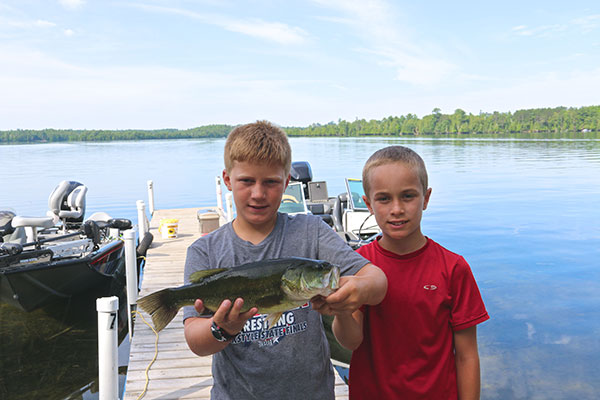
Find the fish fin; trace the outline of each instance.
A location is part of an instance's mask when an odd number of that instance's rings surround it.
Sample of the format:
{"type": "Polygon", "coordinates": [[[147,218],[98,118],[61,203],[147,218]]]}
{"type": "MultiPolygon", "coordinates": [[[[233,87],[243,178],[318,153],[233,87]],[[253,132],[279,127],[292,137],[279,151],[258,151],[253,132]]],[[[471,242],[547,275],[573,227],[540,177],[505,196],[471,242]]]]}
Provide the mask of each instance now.
{"type": "Polygon", "coordinates": [[[191,283],[198,283],[200,282],[207,277],[211,276],[216,274],[227,270],[227,268],[218,268],[216,269],[210,269],[198,271],[191,274],[189,278],[191,283]]]}
{"type": "Polygon", "coordinates": [[[161,331],[165,327],[166,327],[177,314],[180,307],[171,300],[170,289],[164,289],[138,299],[137,304],[147,313],[151,316],[155,328],[157,332],[161,331]]]}
{"type": "Polygon", "coordinates": [[[274,326],[279,320],[281,317],[283,313],[284,312],[275,312],[277,313],[272,313],[268,314],[266,319],[268,323],[268,328],[270,328],[274,326]]]}

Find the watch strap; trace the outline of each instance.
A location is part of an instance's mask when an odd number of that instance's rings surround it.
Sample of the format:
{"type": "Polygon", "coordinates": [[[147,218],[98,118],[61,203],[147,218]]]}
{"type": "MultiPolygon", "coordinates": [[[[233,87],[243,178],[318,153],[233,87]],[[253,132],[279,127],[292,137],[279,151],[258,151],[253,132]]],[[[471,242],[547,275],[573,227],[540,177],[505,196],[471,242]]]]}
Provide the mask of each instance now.
{"type": "Polygon", "coordinates": [[[228,333],[223,329],[216,324],[213,319],[213,321],[211,325],[211,332],[214,338],[219,341],[221,342],[225,342],[233,339],[238,335],[236,334],[232,335],[228,333]]]}

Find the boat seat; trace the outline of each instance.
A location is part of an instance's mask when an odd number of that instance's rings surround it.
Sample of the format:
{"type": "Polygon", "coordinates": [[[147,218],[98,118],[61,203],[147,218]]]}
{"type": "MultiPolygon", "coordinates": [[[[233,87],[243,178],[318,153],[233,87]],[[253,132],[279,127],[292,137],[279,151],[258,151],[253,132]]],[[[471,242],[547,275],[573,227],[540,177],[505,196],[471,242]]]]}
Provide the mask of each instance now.
{"type": "Polygon", "coordinates": [[[343,221],[343,212],[347,207],[348,201],[348,197],[347,193],[341,193],[336,197],[332,213],[333,226],[338,233],[344,232],[343,221]]]}
{"type": "Polygon", "coordinates": [[[89,216],[87,220],[92,220],[96,222],[107,222],[113,218],[108,214],[105,212],[96,212],[89,216]]]}
{"type": "Polygon", "coordinates": [[[65,180],[60,182],[50,195],[48,202],[48,215],[58,218],[63,221],[63,227],[70,228],[79,227],[83,221],[85,210],[85,201],[87,190],[86,186],[78,182],[65,180]]]}
{"type": "Polygon", "coordinates": [[[55,225],[56,220],[52,217],[33,217],[15,216],[11,222],[12,227],[16,229],[17,228],[22,227],[25,229],[27,240],[27,242],[33,242],[37,241],[37,232],[38,228],[46,229],[51,227],[55,225]]]}
{"type": "Polygon", "coordinates": [[[27,227],[29,226],[34,227],[45,228],[49,228],[53,226],[55,221],[52,217],[35,217],[15,216],[10,224],[14,227],[12,228],[23,227],[27,227]]]}

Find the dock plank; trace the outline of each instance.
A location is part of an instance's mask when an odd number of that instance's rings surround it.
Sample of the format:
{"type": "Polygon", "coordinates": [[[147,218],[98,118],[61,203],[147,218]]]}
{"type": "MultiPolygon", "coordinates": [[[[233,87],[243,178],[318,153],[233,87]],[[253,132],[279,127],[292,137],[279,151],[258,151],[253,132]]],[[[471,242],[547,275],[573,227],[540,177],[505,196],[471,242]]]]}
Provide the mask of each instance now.
{"type": "MultiPolygon", "coordinates": [[[[175,318],[159,335],[157,358],[148,372],[149,380],[143,399],[169,400],[174,399],[209,399],[213,381],[211,373],[212,357],[200,357],[190,351],[184,339],[182,309],[175,318]]],[[[197,215],[199,208],[156,210],[150,223],[150,231],[154,236],[153,242],[147,253],[140,297],[166,287],[183,285],[183,272],[187,247],[200,236],[197,215]],[[160,219],[178,218],[178,238],[163,239],[158,231],[160,219]]],[[[155,344],[156,336],[150,327],[146,325],[138,315],[135,319],[133,338],[131,344],[124,400],[136,400],[142,393],[146,385],[146,370],[155,355],[155,344]]],[[[348,387],[336,373],[335,393],[337,399],[348,399],[348,387]]],[[[150,316],[139,310],[148,323],[152,323],[150,316]]]]}

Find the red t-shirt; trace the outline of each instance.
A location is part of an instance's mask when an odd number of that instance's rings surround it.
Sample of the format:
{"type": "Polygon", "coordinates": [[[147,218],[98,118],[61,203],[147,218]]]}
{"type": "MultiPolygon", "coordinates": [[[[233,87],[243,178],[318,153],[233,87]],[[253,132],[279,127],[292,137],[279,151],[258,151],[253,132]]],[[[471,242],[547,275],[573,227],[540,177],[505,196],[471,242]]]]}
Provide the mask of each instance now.
{"type": "Polygon", "coordinates": [[[476,283],[469,266],[464,258],[447,250],[429,238],[427,244],[416,252],[405,255],[398,255],[382,248],[377,241],[361,247],[357,251],[385,272],[388,280],[388,290],[384,299],[379,305],[363,307],[364,319],[364,340],[352,354],[349,377],[349,389],[350,399],[457,399],[456,369],[453,342],[453,332],[481,323],[489,318],[476,283]]]}

